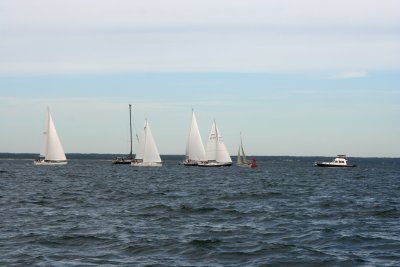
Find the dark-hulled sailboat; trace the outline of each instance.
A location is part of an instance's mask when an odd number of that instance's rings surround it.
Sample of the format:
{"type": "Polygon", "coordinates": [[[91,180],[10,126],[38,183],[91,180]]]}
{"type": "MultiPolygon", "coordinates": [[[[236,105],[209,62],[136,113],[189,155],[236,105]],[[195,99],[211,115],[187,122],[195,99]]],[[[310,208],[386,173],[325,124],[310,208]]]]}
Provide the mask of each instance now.
{"type": "Polygon", "coordinates": [[[130,133],[130,153],[125,157],[116,157],[112,160],[112,164],[131,164],[131,163],[134,158],[133,154],[132,153],[133,147],[132,142],[132,121],[131,108],[131,104],[129,104],[129,111],[130,133]]]}

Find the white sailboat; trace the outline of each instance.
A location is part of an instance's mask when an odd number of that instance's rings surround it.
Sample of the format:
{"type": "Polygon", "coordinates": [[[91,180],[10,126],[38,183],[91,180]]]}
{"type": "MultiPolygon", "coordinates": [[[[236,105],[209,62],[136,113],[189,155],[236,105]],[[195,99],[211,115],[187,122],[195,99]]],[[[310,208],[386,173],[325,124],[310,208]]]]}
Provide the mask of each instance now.
{"type": "Polygon", "coordinates": [[[50,112],[49,107],[47,111],[46,127],[44,133],[44,140],[42,150],[38,159],[34,161],[34,165],[63,165],[67,164],[67,160],[60,140],[56,130],[55,125],[50,112]]]}
{"type": "Polygon", "coordinates": [[[211,130],[207,145],[206,152],[206,162],[199,162],[197,166],[204,167],[217,167],[230,166],[232,165],[232,161],[221,134],[219,130],[215,121],[214,120],[211,130]]]}
{"type": "Polygon", "coordinates": [[[237,166],[244,167],[251,167],[252,165],[252,164],[248,162],[246,155],[243,148],[242,139],[242,135],[240,135],[240,143],[238,151],[237,160],[237,166]]]}
{"type": "Polygon", "coordinates": [[[191,124],[187,141],[186,148],[185,159],[182,163],[183,165],[188,166],[197,166],[199,162],[205,161],[206,159],[206,155],[204,147],[199,130],[195,114],[193,110],[192,111],[192,117],[191,124]]]}
{"type": "Polygon", "coordinates": [[[149,123],[146,118],[143,130],[140,137],[137,151],[135,159],[131,163],[132,166],[156,167],[162,166],[162,162],[153,136],[150,129],[149,123]]]}

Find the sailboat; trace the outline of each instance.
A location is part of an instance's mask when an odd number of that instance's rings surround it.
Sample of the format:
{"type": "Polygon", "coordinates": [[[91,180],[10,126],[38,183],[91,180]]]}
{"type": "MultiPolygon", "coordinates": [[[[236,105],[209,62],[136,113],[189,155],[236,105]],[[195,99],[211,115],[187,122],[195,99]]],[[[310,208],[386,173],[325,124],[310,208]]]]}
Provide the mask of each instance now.
{"type": "Polygon", "coordinates": [[[248,162],[246,155],[243,148],[242,139],[242,135],[240,135],[240,143],[237,156],[237,166],[244,167],[251,167],[252,165],[252,164],[248,162]]]}
{"type": "Polygon", "coordinates": [[[46,125],[45,131],[43,133],[43,138],[44,140],[42,150],[40,154],[39,158],[34,161],[34,165],[63,165],[67,164],[67,160],[60,140],[53,120],[49,108],[47,108],[47,112],[46,125]]]}
{"type": "Polygon", "coordinates": [[[205,161],[206,159],[206,155],[205,151],[199,130],[194,110],[192,110],[192,115],[191,124],[187,141],[186,148],[185,159],[182,163],[183,165],[188,166],[197,166],[199,162],[205,161]]]}
{"type": "Polygon", "coordinates": [[[131,163],[132,166],[156,167],[162,166],[162,162],[153,136],[150,129],[149,123],[146,118],[143,130],[140,137],[135,159],[131,163]]]}
{"type": "Polygon", "coordinates": [[[199,162],[197,166],[204,167],[217,167],[230,166],[232,165],[232,161],[228,151],[223,141],[223,139],[215,121],[212,126],[210,134],[207,145],[206,152],[206,162],[199,162]]]}
{"type": "Polygon", "coordinates": [[[129,104],[129,108],[130,130],[130,152],[127,157],[116,157],[112,160],[112,164],[131,164],[132,159],[133,161],[132,146],[132,131],[131,108],[131,104],[129,104]]]}

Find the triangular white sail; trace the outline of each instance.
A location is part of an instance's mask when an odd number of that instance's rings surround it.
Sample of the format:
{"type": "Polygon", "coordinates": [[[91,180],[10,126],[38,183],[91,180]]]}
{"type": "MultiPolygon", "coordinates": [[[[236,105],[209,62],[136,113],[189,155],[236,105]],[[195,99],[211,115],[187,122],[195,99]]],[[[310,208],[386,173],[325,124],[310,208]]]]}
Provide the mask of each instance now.
{"type": "Polygon", "coordinates": [[[161,164],[161,160],[157,147],[148,122],[146,119],[145,122],[140,138],[136,155],[134,162],[132,162],[132,165],[150,166],[154,164],[157,165],[161,164]]]}
{"type": "Polygon", "coordinates": [[[50,111],[48,111],[48,122],[47,143],[47,152],[45,158],[46,160],[57,161],[65,161],[66,157],[60,140],[51,115],[50,111]]]}
{"type": "Polygon", "coordinates": [[[186,147],[186,160],[195,161],[203,161],[206,159],[206,155],[205,151],[201,137],[198,126],[196,118],[194,111],[192,111],[192,117],[190,129],[186,147]]]}
{"type": "Polygon", "coordinates": [[[206,159],[209,161],[214,161],[220,163],[231,163],[232,161],[228,151],[223,141],[222,135],[221,135],[215,122],[214,122],[211,129],[210,134],[207,145],[206,154],[206,159]]]}
{"type": "Polygon", "coordinates": [[[47,115],[46,128],[44,132],[43,142],[43,146],[39,157],[44,158],[44,159],[35,161],[35,164],[49,164],[66,163],[67,160],[59,137],[51,114],[48,108],[47,115]]]}

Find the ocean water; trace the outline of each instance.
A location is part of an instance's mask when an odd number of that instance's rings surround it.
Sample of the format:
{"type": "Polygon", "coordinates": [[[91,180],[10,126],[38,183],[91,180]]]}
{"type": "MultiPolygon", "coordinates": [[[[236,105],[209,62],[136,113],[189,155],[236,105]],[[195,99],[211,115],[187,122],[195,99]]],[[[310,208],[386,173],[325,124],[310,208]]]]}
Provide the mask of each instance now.
{"type": "Polygon", "coordinates": [[[0,160],[0,266],[253,266],[400,266],[400,159],[354,159],[357,168],[320,168],[312,166],[316,158],[288,157],[265,157],[258,160],[259,167],[255,169],[239,168],[235,166],[228,168],[201,168],[180,166],[177,159],[167,159],[163,168],[136,168],[124,165],[112,165],[109,160],[70,160],[68,166],[34,166],[31,160],[0,160]]]}

